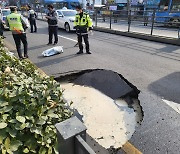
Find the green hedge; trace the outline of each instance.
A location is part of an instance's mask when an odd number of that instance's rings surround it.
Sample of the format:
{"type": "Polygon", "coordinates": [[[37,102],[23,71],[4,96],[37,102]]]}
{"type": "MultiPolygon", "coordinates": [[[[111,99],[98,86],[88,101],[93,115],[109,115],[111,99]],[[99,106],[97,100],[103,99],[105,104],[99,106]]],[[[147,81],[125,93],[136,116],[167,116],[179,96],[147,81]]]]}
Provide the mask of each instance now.
{"type": "Polygon", "coordinates": [[[57,153],[57,143],[56,130],[54,125],[70,117],[72,114],[67,108],[63,99],[62,98],[62,91],[59,84],[53,78],[49,77],[41,77],[39,73],[34,66],[29,62],[25,60],[21,61],[14,57],[9,56],[5,50],[2,40],[0,40],[0,150],[2,154],[9,153],[13,153],[18,154],[25,153],[29,153],[50,154],[57,153]]]}

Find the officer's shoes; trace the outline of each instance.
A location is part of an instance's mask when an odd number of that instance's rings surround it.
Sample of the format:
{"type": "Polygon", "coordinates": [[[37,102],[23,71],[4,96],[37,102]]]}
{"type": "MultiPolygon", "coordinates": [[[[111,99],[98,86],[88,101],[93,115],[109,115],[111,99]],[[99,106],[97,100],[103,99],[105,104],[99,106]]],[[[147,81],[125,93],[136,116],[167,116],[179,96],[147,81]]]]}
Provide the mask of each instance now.
{"type": "Polygon", "coordinates": [[[20,61],[24,59],[23,57],[19,57],[19,59],[20,61]]]}
{"type": "Polygon", "coordinates": [[[57,45],[57,43],[52,44],[55,45],[57,45]]]}
{"type": "Polygon", "coordinates": [[[93,54],[89,51],[85,52],[88,54],[93,54]]]}
{"type": "Polygon", "coordinates": [[[75,54],[83,54],[83,51],[80,51],[75,54]]]}
{"type": "Polygon", "coordinates": [[[29,56],[28,55],[24,55],[24,59],[29,58],[29,56]]]}
{"type": "Polygon", "coordinates": [[[47,45],[52,45],[52,43],[48,43],[47,45]]]}

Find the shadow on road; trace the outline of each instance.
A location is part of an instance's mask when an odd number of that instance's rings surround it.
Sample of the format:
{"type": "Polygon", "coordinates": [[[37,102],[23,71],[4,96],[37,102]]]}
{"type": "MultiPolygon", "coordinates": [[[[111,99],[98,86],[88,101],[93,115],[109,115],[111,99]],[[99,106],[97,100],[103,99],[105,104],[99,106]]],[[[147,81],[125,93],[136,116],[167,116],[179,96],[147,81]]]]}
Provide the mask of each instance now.
{"type": "Polygon", "coordinates": [[[180,72],[175,72],[173,73],[168,75],[152,83],[148,86],[148,89],[158,95],[159,95],[165,99],[171,101],[173,101],[180,104],[180,72]]]}

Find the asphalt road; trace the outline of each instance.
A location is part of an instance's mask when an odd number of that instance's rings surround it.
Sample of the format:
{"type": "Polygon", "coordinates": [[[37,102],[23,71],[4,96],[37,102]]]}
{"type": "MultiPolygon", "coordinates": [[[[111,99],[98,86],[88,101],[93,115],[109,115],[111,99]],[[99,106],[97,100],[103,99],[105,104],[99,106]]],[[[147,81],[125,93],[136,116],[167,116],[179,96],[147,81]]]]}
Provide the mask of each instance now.
{"type": "MultiPolygon", "coordinates": [[[[46,49],[51,48],[45,44],[48,42],[47,27],[47,23],[38,20],[38,33],[28,34],[29,50],[29,54],[30,60],[48,74],[57,77],[62,74],[76,70],[95,69],[103,69],[112,70],[121,74],[130,82],[136,86],[141,92],[139,96],[139,99],[143,108],[144,114],[144,118],[141,127],[137,128],[136,131],[130,141],[133,145],[145,154],[180,154],[180,114],[166,104],[162,99],[168,100],[180,104],[180,48],[177,46],[170,45],[142,40],[116,35],[98,32],[94,32],[94,35],[90,36],[90,44],[92,55],[82,54],[84,55],[76,55],[78,48],[73,46],[76,44],[76,33],[67,33],[63,30],[59,30],[59,41],[58,45],[62,45],[64,48],[64,53],[62,54],[46,58],[43,57],[41,53],[46,49]]],[[[5,32],[6,40],[14,45],[11,33],[9,32],[5,32]]]]}

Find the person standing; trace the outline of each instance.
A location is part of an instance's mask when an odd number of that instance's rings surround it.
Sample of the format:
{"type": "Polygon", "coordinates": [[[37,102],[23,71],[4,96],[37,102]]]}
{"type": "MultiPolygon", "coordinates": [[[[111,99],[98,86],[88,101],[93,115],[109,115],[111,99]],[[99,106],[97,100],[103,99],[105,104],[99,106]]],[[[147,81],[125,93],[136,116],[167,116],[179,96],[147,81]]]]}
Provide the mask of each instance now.
{"type": "Polygon", "coordinates": [[[30,23],[31,31],[32,32],[30,33],[37,32],[36,20],[37,16],[36,12],[31,8],[32,7],[28,5],[28,19],[30,23]],[[33,30],[34,28],[34,32],[33,30]]]}
{"type": "Polygon", "coordinates": [[[54,44],[55,46],[58,42],[58,27],[57,23],[58,25],[57,18],[57,14],[53,7],[53,5],[49,4],[48,7],[48,12],[46,17],[48,24],[49,37],[49,41],[47,45],[51,45],[52,44],[53,34],[54,36],[54,44]]]}
{"type": "Polygon", "coordinates": [[[5,36],[4,37],[3,33],[4,28],[2,20],[0,18],[0,35],[4,40],[5,36]]]}
{"type": "Polygon", "coordinates": [[[91,54],[89,47],[88,32],[88,30],[92,31],[92,22],[91,18],[90,18],[88,13],[83,12],[83,10],[81,6],[77,6],[76,9],[77,12],[74,23],[74,27],[76,30],[78,41],[79,48],[79,52],[76,53],[78,54],[82,54],[83,52],[83,48],[82,39],[83,37],[86,47],[86,52],[87,54],[91,54]]]}
{"type": "Polygon", "coordinates": [[[25,30],[27,27],[26,21],[25,21],[21,15],[17,13],[17,8],[15,7],[11,7],[10,10],[11,10],[11,14],[7,16],[6,20],[6,24],[9,28],[12,33],[16,46],[16,47],[20,61],[21,60],[25,58],[28,58],[28,51],[27,53],[28,46],[25,30]],[[23,43],[24,47],[24,58],[21,51],[21,42],[23,43]]]}

